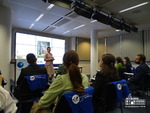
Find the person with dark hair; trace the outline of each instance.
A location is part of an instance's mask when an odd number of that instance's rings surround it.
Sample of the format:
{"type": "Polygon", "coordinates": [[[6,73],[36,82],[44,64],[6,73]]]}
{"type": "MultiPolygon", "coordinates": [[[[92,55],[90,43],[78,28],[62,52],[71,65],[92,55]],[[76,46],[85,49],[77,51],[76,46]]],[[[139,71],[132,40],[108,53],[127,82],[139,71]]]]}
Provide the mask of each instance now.
{"type": "Polygon", "coordinates": [[[135,59],[135,63],[136,63],[140,66],[136,67],[136,70],[134,75],[129,81],[129,88],[132,90],[141,89],[142,87],[142,83],[141,85],[144,76],[148,73],[150,72],[150,70],[149,66],[145,63],[146,59],[145,55],[141,54],[138,54],[135,59]]]}
{"type": "Polygon", "coordinates": [[[63,63],[67,70],[67,73],[63,75],[58,75],[56,79],[54,81],[49,88],[41,98],[39,101],[38,105],[42,108],[48,108],[53,104],[57,97],[58,97],[58,102],[62,94],[69,92],[75,91],[80,93],[84,93],[84,89],[89,87],[89,84],[88,79],[86,75],[81,73],[78,66],[79,62],[79,58],[77,53],[75,51],[71,50],[70,50],[64,54],[63,59],[63,63]]]}
{"type": "Polygon", "coordinates": [[[49,76],[50,79],[53,78],[53,77],[55,73],[53,65],[53,61],[55,60],[51,52],[51,48],[49,47],[47,47],[47,52],[46,52],[44,57],[44,61],[46,61],[45,66],[47,70],[47,72],[49,76]]]}
{"type": "Polygon", "coordinates": [[[41,93],[43,91],[32,91],[30,90],[26,80],[25,81],[25,76],[30,76],[35,75],[46,74],[47,76],[47,72],[45,67],[44,66],[40,66],[36,64],[37,59],[35,55],[33,53],[29,53],[29,55],[28,53],[26,57],[28,64],[29,62],[29,66],[21,69],[21,72],[17,81],[17,86],[21,88],[21,92],[19,100],[19,112],[22,113],[29,113],[31,108],[33,104],[33,98],[35,97],[40,98],[42,96],[41,93]],[[29,102],[23,102],[27,100],[32,100],[29,102]]]}
{"type": "Polygon", "coordinates": [[[104,89],[106,85],[107,84],[111,82],[119,80],[119,78],[117,70],[115,67],[115,57],[111,54],[104,54],[102,57],[101,61],[100,59],[100,68],[101,68],[99,72],[97,72],[95,81],[93,87],[94,85],[95,90],[94,91],[93,99],[94,113],[104,113],[104,109],[103,105],[104,103],[102,99],[103,93],[104,89]]]}
{"type": "Polygon", "coordinates": [[[131,73],[131,69],[132,65],[130,61],[129,57],[124,57],[124,61],[123,59],[124,63],[124,64],[126,68],[126,72],[131,73]]]}
{"type": "Polygon", "coordinates": [[[125,66],[121,57],[117,57],[116,59],[117,65],[116,64],[116,69],[120,70],[121,69],[125,69],[125,66]]]}
{"type": "Polygon", "coordinates": [[[115,66],[118,71],[120,78],[121,79],[125,79],[125,77],[124,73],[126,69],[126,68],[121,57],[117,57],[116,60],[116,64],[117,62],[116,66],[115,66]]]}

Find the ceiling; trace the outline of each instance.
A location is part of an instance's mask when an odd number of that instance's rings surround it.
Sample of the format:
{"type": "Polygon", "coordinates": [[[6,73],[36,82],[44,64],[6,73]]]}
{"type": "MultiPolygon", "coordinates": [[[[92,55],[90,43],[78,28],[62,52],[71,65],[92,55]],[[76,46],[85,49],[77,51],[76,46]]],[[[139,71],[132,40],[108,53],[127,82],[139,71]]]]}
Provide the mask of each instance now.
{"type": "MultiPolygon", "coordinates": [[[[98,22],[91,23],[92,19],[89,19],[82,16],[78,15],[70,9],[67,9],[59,6],[55,6],[49,10],[47,10],[47,7],[51,4],[47,2],[46,3],[41,0],[0,0],[0,4],[6,5],[7,6],[11,8],[12,12],[12,22],[13,28],[29,29],[46,33],[54,34],[67,37],[79,37],[90,38],[90,32],[93,30],[97,30],[99,31],[98,36],[100,38],[121,34],[127,33],[128,32],[122,31],[116,32],[116,29],[112,28],[110,25],[106,25],[97,21],[98,22]],[[35,21],[42,13],[43,15],[39,21],[35,21]],[[80,28],[76,29],[73,29],[76,27],[84,24],[84,26],[80,28]]],[[[98,6],[101,10],[113,15],[118,18],[123,19],[130,23],[134,24],[140,30],[148,28],[150,28],[150,1],[146,0],[82,0],[85,1],[96,8],[98,6]],[[145,2],[148,1],[149,3],[145,5],[122,13],[119,13],[119,11],[124,9],[141,3],[145,2]]]]}

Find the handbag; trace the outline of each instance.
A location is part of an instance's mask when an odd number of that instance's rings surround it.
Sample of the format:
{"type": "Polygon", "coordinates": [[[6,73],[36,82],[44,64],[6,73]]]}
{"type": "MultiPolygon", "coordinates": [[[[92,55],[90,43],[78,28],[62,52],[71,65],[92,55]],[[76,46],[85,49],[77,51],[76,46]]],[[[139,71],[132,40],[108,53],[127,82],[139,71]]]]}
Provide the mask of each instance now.
{"type": "Polygon", "coordinates": [[[34,103],[30,111],[30,113],[53,113],[50,109],[46,109],[42,108],[37,104],[39,103],[34,103]]]}

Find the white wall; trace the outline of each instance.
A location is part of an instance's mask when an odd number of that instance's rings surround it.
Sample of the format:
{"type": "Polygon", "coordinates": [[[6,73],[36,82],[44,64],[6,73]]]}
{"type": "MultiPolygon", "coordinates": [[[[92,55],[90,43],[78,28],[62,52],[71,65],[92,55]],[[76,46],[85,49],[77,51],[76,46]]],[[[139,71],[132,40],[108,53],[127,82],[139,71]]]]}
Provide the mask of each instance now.
{"type": "Polygon", "coordinates": [[[1,5],[0,6],[0,69],[2,72],[2,73],[4,76],[8,83],[5,87],[8,91],[9,90],[10,72],[10,68],[11,64],[10,66],[11,54],[11,25],[12,27],[11,22],[11,10],[6,7],[5,7],[1,5]]]}

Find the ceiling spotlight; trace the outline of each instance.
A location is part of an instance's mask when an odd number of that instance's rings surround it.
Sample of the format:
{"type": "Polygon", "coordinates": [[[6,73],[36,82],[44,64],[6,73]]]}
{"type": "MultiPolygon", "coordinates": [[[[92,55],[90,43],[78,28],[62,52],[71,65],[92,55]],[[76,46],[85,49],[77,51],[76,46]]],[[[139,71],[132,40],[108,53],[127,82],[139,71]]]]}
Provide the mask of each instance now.
{"type": "Polygon", "coordinates": [[[138,28],[134,26],[131,26],[131,30],[134,32],[138,32],[138,28]]]}
{"type": "Polygon", "coordinates": [[[104,12],[97,9],[94,9],[94,14],[92,15],[92,19],[97,20],[102,23],[109,25],[111,20],[110,15],[104,12]]]}
{"type": "Polygon", "coordinates": [[[122,24],[124,30],[128,32],[131,32],[131,25],[127,23],[124,21],[122,24]]]}
{"type": "Polygon", "coordinates": [[[118,29],[123,30],[123,28],[121,20],[112,16],[111,18],[111,22],[110,23],[111,27],[118,29]]]}
{"type": "Polygon", "coordinates": [[[93,8],[93,7],[83,2],[79,1],[76,1],[72,3],[71,6],[73,9],[76,14],[77,12],[77,14],[85,17],[91,19],[92,14],[94,13],[93,8]]]}

